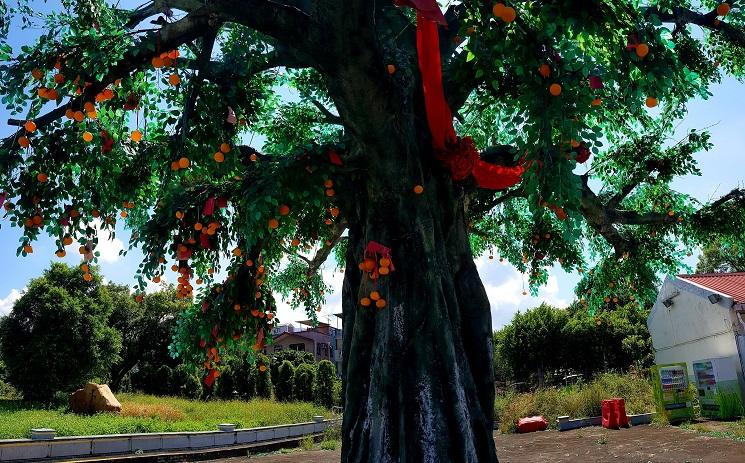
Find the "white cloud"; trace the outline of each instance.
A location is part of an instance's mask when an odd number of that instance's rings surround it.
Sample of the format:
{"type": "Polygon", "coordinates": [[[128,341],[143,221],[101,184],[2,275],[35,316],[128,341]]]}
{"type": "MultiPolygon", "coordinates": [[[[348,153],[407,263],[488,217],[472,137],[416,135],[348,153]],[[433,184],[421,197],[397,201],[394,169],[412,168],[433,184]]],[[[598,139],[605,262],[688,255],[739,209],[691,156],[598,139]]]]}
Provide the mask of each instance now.
{"type": "MultiPolygon", "coordinates": [[[[119,252],[124,249],[124,243],[118,238],[112,238],[112,234],[100,228],[102,223],[100,219],[94,219],[89,225],[98,230],[98,245],[95,250],[100,253],[99,260],[103,262],[110,263],[118,262],[121,258],[119,252]]],[[[80,246],[79,241],[77,246],[80,246]]]]}
{"type": "Polygon", "coordinates": [[[0,315],[3,316],[9,314],[13,307],[15,303],[22,295],[26,288],[19,290],[14,288],[10,292],[6,297],[0,300],[0,315]]]}

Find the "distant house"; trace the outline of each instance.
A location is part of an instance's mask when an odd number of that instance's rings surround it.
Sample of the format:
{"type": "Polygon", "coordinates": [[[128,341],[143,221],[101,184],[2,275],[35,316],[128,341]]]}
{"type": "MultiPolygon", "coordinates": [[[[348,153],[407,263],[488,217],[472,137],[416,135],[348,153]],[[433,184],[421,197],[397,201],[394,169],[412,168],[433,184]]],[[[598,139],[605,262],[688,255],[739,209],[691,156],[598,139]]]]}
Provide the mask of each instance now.
{"type": "Polygon", "coordinates": [[[655,352],[655,360],[657,364],[666,364],[678,362],[686,362],[688,366],[688,376],[693,380],[693,363],[703,359],[723,359],[736,374],[741,388],[745,393],[745,378],[742,373],[745,369],[745,273],[712,273],[707,274],[679,275],[675,277],[668,277],[664,283],[647,321],[655,352]]]}
{"type": "Polygon", "coordinates": [[[310,319],[297,322],[301,326],[297,327],[292,324],[280,325],[272,330],[273,343],[264,347],[264,353],[270,356],[274,353],[284,350],[292,350],[310,352],[314,354],[316,361],[329,360],[337,366],[337,374],[341,373],[341,346],[342,330],[320,321],[315,326],[310,319]]]}

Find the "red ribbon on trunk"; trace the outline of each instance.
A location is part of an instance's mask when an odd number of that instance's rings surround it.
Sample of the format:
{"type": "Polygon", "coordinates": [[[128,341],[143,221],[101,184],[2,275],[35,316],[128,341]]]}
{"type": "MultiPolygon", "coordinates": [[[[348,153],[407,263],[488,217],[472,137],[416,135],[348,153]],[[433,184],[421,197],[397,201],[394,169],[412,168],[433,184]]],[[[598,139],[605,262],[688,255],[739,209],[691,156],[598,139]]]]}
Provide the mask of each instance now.
{"type": "Polygon", "coordinates": [[[472,175],[480,187],[488,189],[504,189],[519,183],[524,170],[522,166],[509,167],[493,165],[481,160],[475,145],[470,137],[458,137],[452,124],[452,114],[444,95],[440,54],[438,24],[447,25],[445,18],[435,0],[396,0],[395,5],[413,7],[417,12],[417,48],[428,122],[432,138],[432,143],[436,156],[451,173],[451,177],[458,182],[472,175]]]}

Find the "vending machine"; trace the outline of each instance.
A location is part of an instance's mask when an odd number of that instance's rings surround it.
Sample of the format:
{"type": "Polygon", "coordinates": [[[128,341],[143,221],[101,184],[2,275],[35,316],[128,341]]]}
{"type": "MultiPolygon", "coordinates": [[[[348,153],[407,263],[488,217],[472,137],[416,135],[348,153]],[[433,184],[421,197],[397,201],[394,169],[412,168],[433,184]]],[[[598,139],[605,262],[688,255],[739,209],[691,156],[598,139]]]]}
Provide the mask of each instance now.
{"type": "Polygon", "coordinates": [[[692,400],[692,395],[689,389],[689,385],[687,371],[687,366],[685,362],[665,365],[653,365],[652,372],[653,391],[658,413],[667,417],[669,422],[673,422],[693,419],[694,415],[692,400]]]}
{"type": "Polygon", "coordinates": [[[701,415],[721,419],[731,419],[742,415],[743,411],[742,398],[737,376],[736,366],[732,358],[712,358],[693,362],[693,369],[697,392],[701,410],[701,415]]]}

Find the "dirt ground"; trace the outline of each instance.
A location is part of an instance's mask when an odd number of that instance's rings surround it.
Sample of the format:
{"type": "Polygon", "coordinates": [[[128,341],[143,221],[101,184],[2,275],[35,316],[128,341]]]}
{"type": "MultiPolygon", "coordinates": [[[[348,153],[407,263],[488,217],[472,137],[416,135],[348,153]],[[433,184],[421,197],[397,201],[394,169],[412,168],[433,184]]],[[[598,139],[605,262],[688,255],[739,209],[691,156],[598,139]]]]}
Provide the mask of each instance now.
{"type": "MultiPolygon", "coordinates": [[[[745,443],[712,437],[674,427],[637,426],[629,429],[611,430],[595,427],[563,432],[551,431],[520,435],[516,434],[503,435],[496,433],[494,438],[500,463],[566,462],[662,463],[745,463],[745,443]]],[[[235,458],[213,461],[223,463],[335,463],[339,461],[340,452],[320,451],[296,451],[289,453],[247,458],[235,458]]]]}

